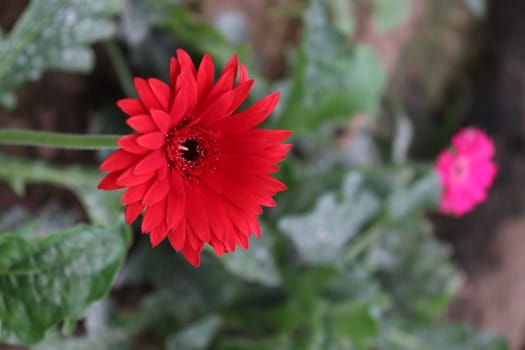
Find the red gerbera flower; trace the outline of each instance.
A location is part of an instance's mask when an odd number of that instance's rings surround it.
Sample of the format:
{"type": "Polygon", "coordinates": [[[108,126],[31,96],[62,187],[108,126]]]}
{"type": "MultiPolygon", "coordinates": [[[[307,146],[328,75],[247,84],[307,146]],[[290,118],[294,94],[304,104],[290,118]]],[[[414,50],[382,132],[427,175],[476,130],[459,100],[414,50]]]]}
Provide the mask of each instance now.
{"type": "Polygon", "coordinates": [[[103,162],[100,169],[109,173],[99,184],[98,189],[109,190],[126,188],[121,201],[126,205],[125,220],[130,224],[144,211],[141,229],[143,233],[149,233],[152,245],[156,246],[167,237],[175,250],[181,252],[191,264],[198,266],[204,242],[210,244],[218,255],[235,250],[237,244],[247,250],[249,234],[261,235],[257,216],[262,213],[261,206],[276,206],[272,198],[277,192],[285,190],[286,186],[270,175],[278,169],[276,163],[284,159],[291,145],[280,143],[290,135],[290,131],[257,129],[253,128],[265,120],[276,106],[279,96],[277,91],[240,112],[236,111],[247,97],[253,84],[244,65],[240,65],[240,76],[237,83],[238,61],[236,55],[230,59],[219,78],[214,83],[214,64],[210,56],[205,54],[197,71],[188,54],[183,50],[177,50],[177,58],[171,58],[169,86],[160,80],[153,78],[146,80],[136,77],[135,84],[139,97],[123,99],[116,104],[129,116],[126,123],[137,132],[118,139],[120,148],[103,162]]]}

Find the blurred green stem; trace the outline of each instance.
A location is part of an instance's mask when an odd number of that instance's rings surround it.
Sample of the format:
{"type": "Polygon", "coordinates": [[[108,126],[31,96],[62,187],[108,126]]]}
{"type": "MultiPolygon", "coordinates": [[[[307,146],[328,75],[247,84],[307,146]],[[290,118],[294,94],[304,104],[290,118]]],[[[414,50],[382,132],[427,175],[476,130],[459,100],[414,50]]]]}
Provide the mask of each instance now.
{"type": "Polygon", "coordinates": [[[82,135],[74,134],[39,131],[20,129],[0,129],[0,144],[8,145],[31,146],[36,146],[56,148],[89,150],[112,149],[118,147],[116,141],[122,135],[82,135]]]}
{"type": "Polygon", "coordinates": [[[111,60],[114,67],[119,80],[119,82],[123,91],[126,95],[131,97],[136,95],[132,75],[129,69],[126,61],[120,49],[116,43],[112,41],[109,41],[104,44],[104,46],[111,60]]]}
{"type": "Polygon", "coordinates": [[[346,255],[348,260],[353,260],[358,256],[370,246],[374,244],[379,238],[381,234],[381,230],[376,228],[377,229],[371,229],[365,232],[358,238],[356,242],[352,244],[346,255]]]}
{"type": "Polygon", "coordinates": [[[367,166],[351,168],[365,175],[372,176],[383,175],[387,175],[391,172],[398,172],[402,171],[406,172],[408,171],[418,173],[424,173],[433,170],[434,166],[434,163],[418,162],[411,163],[402,163],[378,164],[367,166]]]}

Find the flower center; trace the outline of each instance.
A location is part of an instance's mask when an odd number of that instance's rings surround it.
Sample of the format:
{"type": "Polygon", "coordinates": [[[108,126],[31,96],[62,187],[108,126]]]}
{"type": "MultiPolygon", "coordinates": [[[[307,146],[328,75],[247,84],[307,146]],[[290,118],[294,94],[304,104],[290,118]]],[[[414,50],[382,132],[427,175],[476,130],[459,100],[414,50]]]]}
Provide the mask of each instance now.
{"type": "Polygon", "coordinates": [[[179,146],[179,149],[182,154],[182,157],[187,161],[194,161],[201,155],[202,151],[203,151],[198,142],[198,141],[192,139],[188,139],[179,146]]]}
{"type": "Polygon", "coordinates": [[[207,130],[204,130],[197,125],[189,125],[182,123],[179,126],[169,131],[166,136],[166,140],[164,148],[169,167],[172,171],[176,171],[186,178],[195,178],[214,170],[214,162],[219,156],[214,152],[215,136],[207,130]]]}
{"type": "Polygon", "coordinates": [[[468,170],[469,166],[468,161],[469,160],[464,157],[457,157],[459,158],[455,159],[452,165],[451,172],[451,176],[452,180],[456,183],[461,182],[466,178],[468,174],[468,170]]]}

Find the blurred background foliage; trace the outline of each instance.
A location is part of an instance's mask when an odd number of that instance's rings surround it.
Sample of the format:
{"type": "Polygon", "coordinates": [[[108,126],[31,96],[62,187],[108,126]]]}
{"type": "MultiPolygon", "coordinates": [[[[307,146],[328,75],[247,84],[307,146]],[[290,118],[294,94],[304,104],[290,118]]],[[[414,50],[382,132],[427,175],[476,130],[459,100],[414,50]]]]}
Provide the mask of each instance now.
{"type": "MultiPolygon", "coordinates": [[[[206,51],[221,65],[236,52],[256,79],[253,101],[277,89],[282,93],[281,102],[266,126],[293,130],[294,148],[277,175],[290,189],[277,197],[278,206],[262,215],[262,238],[250,240],[250,249],[219,257],[206,250],[200,269],[191,267],[165,243],[153,250],[136,227],[125,226],[118,194],[95,191],[101,175],[95,168],[103,153],[68,166],[7,155],[1,155],[0,178],[21,198],[29,185],[45,183],[52,185],[36,215],[17,205],[3,206],[0,215],[0,342],[29,346],[34,349],[246,349],[395,350],[508,349],[504,340],[447,320],[446,312],[461,279],[451,262],[449,250],[435,238],[427,214],[435,210],[440,191],[430,163],[408,163],[413,128],[396,98],[386,95],[390,73],[371,44],[357,40],[356,14],[363,1],[338,0],[292,0],[268,8],[264,16],[291,19],[300,28],[293,44],[286,48],[287,64],[283,74],[272,77],[264,73],[260,49],[250,46],[247,19],[236,11],[224,12],[214,24],[202,18],[197,2],[138,0],[112,1],[32,0],[11,29],[0,34],[0,102],[5,110],[17,107],[17,91],[50,70],[91,73],[99,56],[116,72],[108,78],[112,92],[87,103],[85,132],[109,133],[126,132],[122,117],[113,105],[116,98],[133,94],[130,75],[167,77],[168,59],[178,46],[190,50],[197,63],[206,51]],[[66,189],[74,204],[68,211],[58,207],[53,198],[64,194],[57,189],[66,189]]],[[[407,21],[411,9],[410,0],[372,0],[367,3],[374,27],[381,32],[393,31],[407,21]]],[[[477,13],[483,13],[483,1],[465,1],[477,13]]]]}

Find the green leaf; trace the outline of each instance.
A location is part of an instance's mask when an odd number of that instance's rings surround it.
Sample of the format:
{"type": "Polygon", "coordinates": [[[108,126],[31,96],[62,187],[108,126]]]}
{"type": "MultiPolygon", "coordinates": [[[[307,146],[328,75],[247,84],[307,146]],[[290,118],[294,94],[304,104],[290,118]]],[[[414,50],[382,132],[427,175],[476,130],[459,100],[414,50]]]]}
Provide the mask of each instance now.
{"type": "Polygon", "coordinates": [[[211,341],[221,324],[221,317],[215,314],[213,314],[205,317],[190,325],[180,332],[167,339],[167,350],[204,350],[208,348],[211,341]]]}
{"type": "Polygon", "coordinates": [[[251,294],[253,290],[263,288],[258,285],[250,284],[227,272],[217,259],[204,252],[201,257],[201,265],[197,270],[192,266],[166,242],[152,250],[148,237],[139,239],[139,245],[130,257],[119,276],[120,283],[127,285],[139,285],[145,283],[154,286],[159,289],[165,289],[168,293],[157,298],[160,302],[153,302],[164,308],[171,308],[176,309],[177,318],[184,322],[194,321],[196,314],[204,313],[215,305],[230,305],[239,299],[251,294]]]}
{"type": "Polygon", "coordinates": [[[337,28],[344,36],[350,37],[354,34],[356,25],[354,17],[353,9],[354,5],[353,2],[346,0],[331,0],[333,1],[328,1],[327,5],[329,6],[331,16],[332,16],[335,28],[337,28]]]}
{"type": "Polygon", "coordinates": [[[5,231],[20,237],[29,238],[46,235],[50,233],[70,228],[76,224],[81,220],[81,214],[77,208],[67,208],[61,205],[56,201],[51,200],[36,213],[33,211],[27,211],[24,207],[16,205],[8,209],[0,219],[0,231],[5,231]]]}
{"type": "Polygon", "coordinates": [[[114,24],[109,18],[119,10],[120,4],[119,0],[32,0],[30,4],[16,24],[12,31],[0,39],[0,96],[5,96],[24,83],[38,79],[45,70],[54,69],[83,72],[87,72],[93,68],[94,55],[89,45],[94,42],[106,39],[113,36],[115,29],[114,24]]]}
{"type": "Polygon", "coordinates": [[[358,112],[374,113],[377,109],[378,105],[385,83],[385,77],[378,58],[374,51],[366,46],[350,46],[347,42],[347,38],[338,31],[334,26],[325,3],[321,0],[311,0],[310,5],[303,18],[304,26],[303,37],[300,48],[293,62],[293,72],[290,90],[283,102],[284,106],[278,124],[280,128],[291,129],[298,133],[313,131],[318,129],[323,123],[328,121],[338,123],[345,121],[354,114],[358,112]]]}
{"type": "Polygon", "coordinates": [[[391,219],[400,219],[413,214],[418,211],[433,209],[437,208],[441,191],[438,174],[432,169],[430,169],[420,177],[414,179],[414,174],[409,171],[401,174],[402,179],[404,183],[395,189],[395,190],[388,199],[388,213],[391,219]]]}
{"type": "Polygon", "coordinates": [[[383,290],[387,291],[393,300],[393,308],[398,314],[410,314],[413,320],[417,320],[423,324],[432,322],[444,313],[457,285],[457,279],[447,251],[441,244],[432,238],[429,224],[421,219],[411,219],[405,218],[402,226],[396,227],[391,225],[382,229],[383,231],[379,241],[368,251],[367,264],[376,274],[383,290]]]}
{"type": "Polygon", "coordinates": [[[341,255],[347,242],[356,235],[364,224],[380,210],[380,204],[378,198],[370,191],[364,187],[364,179],[360,174],[352,172],[345,179],[342,187],[342,198],[339,203],[336,193],[327,193],[320,198],[312,212],[303,215],[285,216],[279,222],[279,226],[286,236],[292,240],[304,260],[313,263],[336,263],[342,260],[341,255]]]}
{"type": "Polygon", "coordinates": [[[46,330],[62,320],[81,317],[88,305],[106,294],[117,271],[121,264],[126,253],[128,242],[121,226],[112,229],[81,225],[65,231],[50,234],[42,238],[25,239],[8,233],[0,235],[0,341],[19,344],[34,343],[42,338],[46,330]]]}
{"type": "Polygon", "coordinates": [[[411,7],[411,2],[407,0],[374,0],[373,19],[374,26],[381,31],[388,31],[396,29],[406,21],[410,13],[411,7]]]}
{"type": "Polygon", "coordinates": [[[25,184],[32,182],[40,182],[57,184],[75,191],[78,195],[92,223],[109,226],[113,226],[118,222],[124,223],[122,207],[119,201],[120,193],[116,191],[109,192],[105,191],[100,191],[96,189],[97,185],[103,174],[97,170],[78,166],[58,167],[54,166],[42,161],[31,161],[0,155],[0,163],[6,165],[0,168],[0,178],[12,186],[17,193],[23,190],[25,184]]]}
{"type": "Polygon", "coordinates": [[[196,20],[185,6],[177,4],[165,2],[158,2],[161,17],[158,21],[160,26],[169,30],[174,34],[176,38],[183,41],[194,48],[202,52],[208,52],[219,64],[225,64],[229,59],[233,53],[237,53],[242,62],[247,62],[248,48],[244,45],[233,45],[227,42],[220,32],[205,22],[196,20]]]}
{"type": "Polygon", "coordinates": [[[151,320],[141,314],[135,315],[129,317],[129,310],[125,319],[120,315],[115,316],[118,312],[107,298],[103,300],[93,303],[87,311],[83,324],[85,332],[80,336],[77,335],[73,336],[65,337],[55,329],[51,329],[46,333],[45,338],[36,345],[31,347],[32,350],[129,350],[134,338],[150,324],[151,320]]]}
{"type": "Polygon", "coordinates": [[[272,253],[271,248],[273,241],[272,237],[262,225],[261,239],[257,239],[254,235],[250,239],[248,252],[237,248],[235,253],[226,254],[218,258],[223,263],[226,270],[246,281],[251,282],[257,282],[269,287],[279,286],[281,283],[281,278],[276,266],[272,253]]]}
{"type": "Polygon", "coordinates": [[[327,313],[327,330],[330,335],[332,345],[339,345],[342,349],[345,344],[347,349],[352,344],[352,349],[361,350],[366,350],[370,349],[371,342],[379,335],[380,326],[373,314],[373,310],[375,306],[373,302],[368,303],[364,303],[357,301],[346,301],[348,302],[338,303],[331,305],[327,313]]]}

